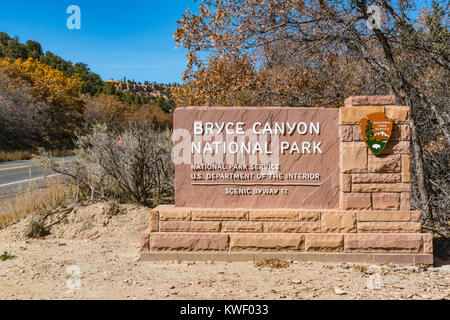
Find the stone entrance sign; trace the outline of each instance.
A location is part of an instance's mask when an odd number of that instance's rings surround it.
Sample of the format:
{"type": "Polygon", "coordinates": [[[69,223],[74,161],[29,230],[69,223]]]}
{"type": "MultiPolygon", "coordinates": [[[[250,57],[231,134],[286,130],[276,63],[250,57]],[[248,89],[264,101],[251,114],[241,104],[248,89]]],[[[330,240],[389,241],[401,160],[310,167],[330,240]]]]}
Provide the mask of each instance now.
{"type": "Polygon", "coordinates": [[[410,161],[409,106],[395,106],[395,96],[356,96],[346,99],[342,108],[218,107],[200,107],[178,108],[174,114],[173,159],[175,166],[175,204],[158,206],[150,211],[148,231],[142,236],[141,260],[208,260],[245,261],[272,258],[306,261],[315,261],[414,264],[433,264],[432,234],[422,232],[421,213],[410,208],[410,161]]]}
{"type": "Polygon", "coordinates": [[[181,207],[258,208],[335,209],[339,204],[339,160],[338,109],[261,107],[246,108],[208,107],[177,108],[174,117],[174,158],[176,166],[175,187],[175,205],[181,207]]]}

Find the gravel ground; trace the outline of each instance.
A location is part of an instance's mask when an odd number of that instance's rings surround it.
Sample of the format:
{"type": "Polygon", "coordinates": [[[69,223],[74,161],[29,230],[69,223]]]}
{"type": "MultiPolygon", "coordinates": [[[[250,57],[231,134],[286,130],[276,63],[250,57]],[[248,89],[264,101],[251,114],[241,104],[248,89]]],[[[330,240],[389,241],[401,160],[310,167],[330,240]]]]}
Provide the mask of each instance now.
{"type": "Polygon", "coordinates": [[[0,262],[0,299],[185,299],[192,300],[215,299],[376,299],[450,299],[450,265],[424,269],[417,267],[380,266],[322,263],[262,263],[257,265],[253,263],[191,262],[139,262],[139,236],[146,227],[148,209],[126,205],[119,210],[110,210],[109,204],[97,204],[80,208],[52,230],[50,235],[43,239],[26,239],[22,233],[30,221],[31,217],[0,231],[0,254],[6,251],[15,257],[0,262]]]}

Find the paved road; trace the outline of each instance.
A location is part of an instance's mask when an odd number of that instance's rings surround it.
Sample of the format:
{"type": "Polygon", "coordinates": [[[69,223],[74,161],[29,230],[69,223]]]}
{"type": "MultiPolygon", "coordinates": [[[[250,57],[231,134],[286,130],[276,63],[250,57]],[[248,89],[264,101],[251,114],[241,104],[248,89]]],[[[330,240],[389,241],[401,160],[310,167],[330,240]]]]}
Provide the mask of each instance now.
{"type": "MultiPolygon", "coordinates": [[[[40,186],[44,184],[46,180],[44,176],[44,169],[38,165],[38,161],[34,160],[27,160],[24,161],[0,162],[0,199],[8,196],[20,190],[22,190],[27,186],[31,184],[38,186],[40,186]]],[[[54,159],[59,163],[69,164],[72,158],[73,157],[61,157],[54,159]]],[[[48,177],[52,177],[57,175],[51,173],[48,177]]]]}

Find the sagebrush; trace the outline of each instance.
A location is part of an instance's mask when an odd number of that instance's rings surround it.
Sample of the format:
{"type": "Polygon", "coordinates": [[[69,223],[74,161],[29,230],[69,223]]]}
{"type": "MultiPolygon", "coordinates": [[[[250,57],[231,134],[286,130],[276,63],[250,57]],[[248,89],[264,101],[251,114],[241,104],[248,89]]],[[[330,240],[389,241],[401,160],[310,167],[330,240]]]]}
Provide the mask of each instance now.
{"type": "Polygon", "coordinates": [[[171,158],[171,143],[169,130],[160,130],[147,120],[130,122],[125,130],[121,132],[111,131],[104,125],[97,125],[93,127],[92,133],[78,138],[77,147],[74,159],[70,166],[57,165],[49,154],[41,158],[45,166],[68,177],[70,183],[76,187],[76,195],[78,200],[105,200],[116,199],[120,201],[129,201],[150,206],[173,196],[173,187],[174,167],[171,158]]]}

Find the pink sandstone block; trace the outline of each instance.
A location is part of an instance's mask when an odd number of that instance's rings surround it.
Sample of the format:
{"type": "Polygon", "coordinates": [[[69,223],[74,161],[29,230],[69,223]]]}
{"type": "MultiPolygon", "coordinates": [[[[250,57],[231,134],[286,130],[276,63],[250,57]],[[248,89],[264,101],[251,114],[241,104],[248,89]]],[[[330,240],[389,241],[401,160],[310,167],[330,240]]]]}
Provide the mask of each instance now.
{"type": "Polygon", "coordinates": [[[351,126],[340,126],[339,129],[339,135],[340,141],[347,142],[351,142],[353,139],[353,127],[351,126]]]}
{"type": "Polygon", "coordinates": [[[342,192],[351,192],[351,182],[352,178],[351,175],[347,174],[341,174],[341,188],[342,192]]]}
{"type": "Polygon", "coordinates": [[[400,206],[400,193],[373,193],[372,196],[373,210],[399,210],[400,206]]]}
{"type": "Polygon", "coordinates": [[[364,142],[353,142],[349,143],[341,143],[341,155],[340,153],[341,161],[341,173],[354,173],[367,172],[367,163],[368,159],[367,154],[367,148],[364,142]]]}
{"type": "Polygon", "coordinates": [[[410,222],[408,221],[417,222],[411,219],[411,215],[410,211],[367,211],[365,212],[357,212],[357,219],[358,223],[361,222],[399,222],[410,222]]]}
{"type": "Polygon", "coordinates": [[[389,254],[376,254],[372,257],[374,258],[373,260],[375,264],[385,264],[389,263],[403,265],[413,265],[414,263],[414,255],[408,254],[395,254],[397,255],[389,254]]]}
{"type": "Polygon", "coordinates": [[[422,216],[420,211],[414,210],[415,211],[411,211],[411,221],[416,222],[422,221],[421,220],[422,216]]]}
{"type": "Polygon", "coordinates": [[[145,232],[141,234],[140,241],[140,251],[146,251],[150,250],[150,232],[151,231],[147,230],[145,232]]]}
{"type": "Polygon", "coordinates": [[[300,222],[264,222],[264,232],[273,233],[312,233],[321,231],[321,227],[320,222],[300,222]]]}
{"type": "Polygon", "coordinates": [[[415,222],[358,222],[358,232],[367,233],[420,233],[422,228],[421,223],[415,222]]]}
{"type": "Polygon", "coordinates": [[[334,252],[340,252],[344,250],[344,239],[343,235],[339,235],[329,234],[325,235],[305,235],[305,251],[334,252]]]}
{"type": "Polygon", "coordinates": [[[371,195],[370,193],[345,193],[341,196],[343,197],[343,209],[346,210],[369,210],[372,208],[371,195]]]}
{"type": "Polygon", "coordinates": [[[299,211],[293,210],[250,210],[250,220],[253,221],[298,221],[299,219],[299,211]]]}
{"type": "Polygon", "coordinates": [[[346,234],[344,237],[344,244],[345,252],[363,252],[408,253],[420,253],[423,249],[423,239],[422,234],[406,234],[378,233],[359,233],[357,234],[346,234]]]}
{"type": "Polygon", "coordinates": [[[413,256],[414,258],[414,265],[424,264],[427,265],[433,265],[433,254],[418,254],[413,256]]]}
{"type": "Polygon", "coordinates": [[[361,128],[359,124],[353,126],[353,141],[363,141],[361,128]]]}
{"type": "Polygon", "coordinates": [[[389,141],[384,149],[381,154],[383,155],[396,154],[409,154],[410,152],[410,142],[408,141],[389,141]]]}
{"type": "Polygon", "coordinates": [[[378,193],[383,192],[387,193],[398,192],[409,192],[410,188],[410,187],[409,183],[371,183],[369,184],[353,184],[352,187],[352,191],[358,193],[378,193]]]}
{"type": "Polygon", "coordinates": [[[424,247],[423,252],[424,250],[424,253],[432,254],[433,252],[433,235],[430,233],[427,233],[423,234],[424,247]]]}
{"type": "Polygon", "coordinates": [[[192,214],[192,220],[206,221],[211,220],[215,221],[232,220],[248,220],[249,212],[248,210],[234,209],[193,209],[192,214]]]}
{"type": "Polygon", "coordinates": [[[352,174],[352,183],[388,183],[401,182],[401,175],[398,173],[369,173],[367,174],[352,174]]]}
{"type": "Polygon", "coordinates": [[[149,228],[150,232],[158,232],[159,230],[159,212],[155,210],[151,210],[153,211],[150,211],[149,220],[149,228]]]}
{"type": "Polygon", "coordinates": [[[320,222],[320,212],[316,211],[300,211],[299,214],[299,221],[320,222]]]}
{"type": "Polygon", "coordinates": [[[174,206],[166,205],[161,205],[154,209],[154,211],[158,211],[159,213],[159,217],[160,221],[179,220],[190,220],[191,218],[191,209],[189,208],[182,207],[178,208],[174,206]]]}
{"type": "Polygon", "coordinates": [[[402,161],[402,181],[405,182],[410,182],[410,157],[408,153],[408,155],[404,154],[401,159],[402,161]]]}
{"type": "Polygon", "coordinates": [[[409,116],[410,108],[407,106],[386,106],[385,109],[385,114],[387,118],[394,120],[394,123],[399,123],[406,124],[409,120],[409,116]]]}
{"type": "Polygon", "coordinates": [[[234,251],[243,250],[251,251],[260,250],[264,251],[271,250],[277,251],[278,250],[296,250],[294,251],[303,250],[304,246],[304,236],[296,234],[272,234],[268,233],[266,234],[230,234],[230,250],[234,251]]]}
{"type": "Polygon", "coordinates": [[[235,232],[239,233],[241,232],[243,233],[248,232],[252,233],[263,232],[263,223],[259,222],[234,221],[225,221],[227,222],[222,222],[222,231],[225,232],[235,232]]]}
{"type": "Polygon", "coordinates": [[[380,155],[382,156],[369,155],[368,160],[368,171],[375,173],[384,173],[401,172],[401,159],[400,155],[380,155]]]}
{"type": "Polygon", "coordinates": [[[401,140],[405,141],[409,141],[410,139],[410,126],[408,125],[402,125],[400,126],[401,130],[401,140]]]}
{"type": "Polygon", "coordinates": [[[356,217],[355,213],[351,212],[322,212],[321,217],[321,231],[325,233],[326,232],[356,232],[356,217]]]}
{"type": "Polygon", "coordinates": [[[393,95],[386,95],[384,96],[351,96],[347,98],[344,102],[345,106],[354,106],[385,105],[395,105],[396,103],[396,97],[393,95]]]}
{"type": "Polygon", "coordinates": [[[339,124],[343,124],[350,125],[359,124],[361,118],[365,117],[372,113],[380,112],[384,112],[384,106],[364,106],[355,108],[350,106],[351,107],[343,107],[339,108],[339,124]]]}
{"type": "Polygon", "coordinates": [[[408,192],[402,192],[401,195],[400,209],[403,210],[410,210],[411,206],[410,205],[410,193],[408,192]]]}
{"type": "Polygon", "coordinates": [[[202,221],[161,221],[160,224],[160,231],[163,232],[220,232],[220,226],[221,228],[220,222],[202,221]]]}
{"type": "Polygon", "coordinates": [[[151,251],[158,251],[162,250],[173,251],[203,251],[216,250],[220,251],[227,250],[229,238],[227,234],[197,234],[199,233],[191,234],[167,233],[152,233],[150,236],[150,247],[151,251]]]}

